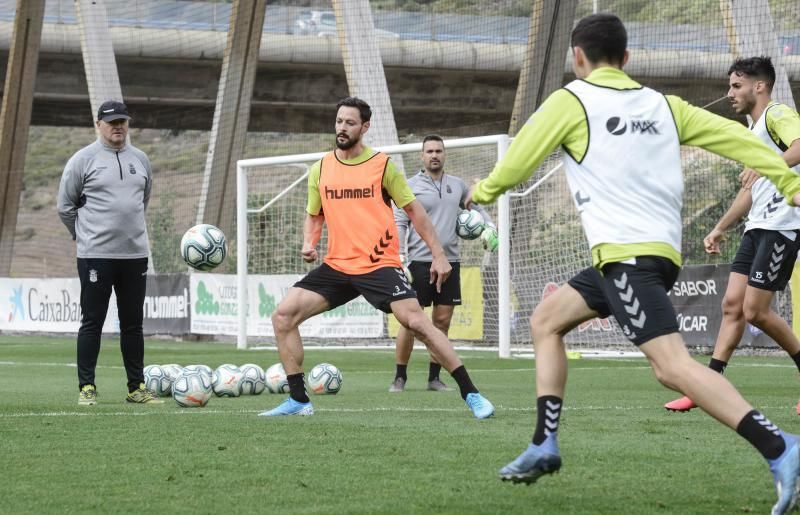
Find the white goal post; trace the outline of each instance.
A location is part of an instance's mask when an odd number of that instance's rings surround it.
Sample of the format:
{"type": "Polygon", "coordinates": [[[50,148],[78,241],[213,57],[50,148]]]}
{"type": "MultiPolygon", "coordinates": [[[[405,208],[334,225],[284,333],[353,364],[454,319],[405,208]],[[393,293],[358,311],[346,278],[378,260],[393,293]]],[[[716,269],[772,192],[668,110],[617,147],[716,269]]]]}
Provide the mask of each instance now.
{"type": "MultiPolygon", "coordinates": [[[[305,180],[308,174],[308,165],[322,158],[326,152],[238,160],[237,163],[237,241],[236,246],[237,270],[238,322],[237,349],[247,349],[248,333],[248,266],[252,257],[249,253],[249,218],[265,212],[300,187],[305,197],[305,180]],[[267,170],[280,167],[294,166],[294,176],[286,180],[286,185],[269,193],[257,207],[252,207],[251,174],[260,169],[270,181],[267,170]]],[[[508,195],[503,195],[498,204],[497,216],[500,245],[498,254],[497,275],[499,325],[497,330],[500,357],[510,357],[510,322],[511,316],[509,202],[508,195]]],[[[473,178],[464,168],[479,168],[477,177],[484,177],[495,163],[504,155],[511,139],[503,134],[497,135],[445,140],[445,147],[448,153],[448,170],[452,170],[450,164],[455,150],[471,147],[492,148],[491,159],[483,159],[480,167],[470,167],[475,161],[464,161],[454,173],[471,184],[473,178]]],[[[423,146],[420,142],[379,147],[375,148],[389,155],[401,155],[407,153],[417,153],[410,159],[406,158],[404,162],[416,162],[423,146]]],[[[301,241],[285,241],[287,247],[296,246],[298,255],[301,241]]],[[[304,210],[303,206],[294,206],[294,210],[304,210]]]]}

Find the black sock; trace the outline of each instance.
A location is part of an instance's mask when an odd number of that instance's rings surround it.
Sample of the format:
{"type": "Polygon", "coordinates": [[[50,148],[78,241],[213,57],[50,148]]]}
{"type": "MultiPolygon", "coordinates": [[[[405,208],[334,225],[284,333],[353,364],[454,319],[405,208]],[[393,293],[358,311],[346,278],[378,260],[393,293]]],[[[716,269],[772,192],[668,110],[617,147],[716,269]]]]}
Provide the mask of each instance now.
{"type": "Polygon", "coordinates": [[[728,363],[723,361],[716,359],[712,357],[709,363],[708,367],[713,370],[723,375],[728,363]]]}
{"type": "Polygon", "coordinates": [[[440,364],[433,362],[429,362],[429,374],[428,381],[430,382],[434,380],[438,380],[441,368],[440,364]]]}
{"type": "Polygon", "coordinates": [[[405,381],[407,381],[407,364],[396,364],[396,374],[395,378],[401,378],[405,381]]]}
{"type": "Polygon", "coordinates": [[[532,439],[533,445],[541,445],[549,434],[557,432],[562,405],[562,399],[555,396],[542,396],[537,398],[537,422],[535,432],[532,439]]]}
{"type": "Polygon", "coordinates": [[[800,352],[799,352],[796,354],[791,356],[795,363],[799,371],[800,369],[800,352]]]}
{"type": "Polygon", "coordinates": [[[452,371],[451,375],[457,383],[460,389],[461,398],[465,400],[469,393],[478,393],[478,389],[474,386],[464,365],[461,366],[452,371]]]}
{"type": "Polygon", "coordinates": [[[290,397],[297,402],[306,403],[310,402],[310,400],[305,389],[304,374],[301,372],[296,374],[287,375],[287,379],[290,389],[290,397]]]}
{"type": "Polygon", "coordinates": [[[785,443],[778,428],[763,415],[756,410],[750,410],[739,423],[736,429],[737,433],[751,443],[763,455],[765,459],[771,460],[780,456],[785,451],[785,443]]]}

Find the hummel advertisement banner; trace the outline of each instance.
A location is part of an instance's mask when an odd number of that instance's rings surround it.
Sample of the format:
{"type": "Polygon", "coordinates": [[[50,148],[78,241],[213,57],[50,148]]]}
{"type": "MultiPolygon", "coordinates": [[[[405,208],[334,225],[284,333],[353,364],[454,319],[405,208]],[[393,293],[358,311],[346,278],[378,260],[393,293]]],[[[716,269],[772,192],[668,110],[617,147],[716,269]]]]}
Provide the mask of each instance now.
{"type": "MultiPolygon", "coordinates": [[[[192,273],[190,277],[191,311],[191,332],[198,334],[216,334],[235,335],[238,331],[238,298],[237,279],[235,275],[192,273]]],[[[384,315],[369,304],[361,296],[349,303],[309,319],[300,326],[300,335],[306,337],[331,338],[380,338],[384,332],[384,315]]],[[[291,286],[300,279],[302,275],[248,275],[248,336],[274,336],[271,320],[272,314],[291,286]]]]}
{"type": "Polygon", "coordinates": [[[185,274],[162,274],[160,275],[147,275],[147,281],[146,294],[143,306],[144,317],[143,330],[145,334],[160,334],[181,335],[189,333],[190,327],[190,309],[191,305],[189,297],[189,277],[185,274]]]}
{"type": "MultiPolygon", "coordinates": [[[[669,294],[676,313],[678,323],[682,337],[688,346],[714,346],[722,319],[722,301],[727,287],[730,264],[721,265],[700,265],[683,267],[677,280],[669,294]]],[[[747,323],[740,345],[759,347],[767,347],[776,346],[775,342],[760,330],[747,323]]],[[[775,304],[773,298],[773,310],[775,304]]]]}
{"type": "MultiPolygon", "coordinates": [[[[76,277],[43,279],[29,278],[0,278],[0,331],[25,331],[36,332],[77,333],[81,320],[80,297],[80,280],[76,277]]],[[[108,333],[119,333],[119,327],[115,296],[112,292],[108,313],[102,331],[108,333]]]]}

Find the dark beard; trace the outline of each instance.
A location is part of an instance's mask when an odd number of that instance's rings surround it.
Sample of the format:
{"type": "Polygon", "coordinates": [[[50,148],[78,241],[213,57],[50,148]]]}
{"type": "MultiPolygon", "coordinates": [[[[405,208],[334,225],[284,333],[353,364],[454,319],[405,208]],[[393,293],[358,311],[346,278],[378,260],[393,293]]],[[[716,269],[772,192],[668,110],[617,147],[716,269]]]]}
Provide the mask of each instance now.
{"type": "Polygon", "coordinates": [[[335,140],[337,148],[338,148],[342,150],[348,150],[354,146],[358,141],[358,140],[351,139],[348,137],[347,141],[343,142],[339,142],[338,135],[335,140]]]}

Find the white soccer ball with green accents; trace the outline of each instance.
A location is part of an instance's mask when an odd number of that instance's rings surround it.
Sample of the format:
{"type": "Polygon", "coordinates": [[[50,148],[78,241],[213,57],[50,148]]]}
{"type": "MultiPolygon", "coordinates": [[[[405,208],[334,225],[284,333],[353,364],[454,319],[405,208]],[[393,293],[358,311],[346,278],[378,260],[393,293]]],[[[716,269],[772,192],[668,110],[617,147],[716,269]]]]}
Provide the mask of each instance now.
{"type": "Polygon", "coordinates": [[[209,271],[220,265],[224,260],[227,254],[226,238],[223,232],[218,228],[209,224],[199,224],[186,231],[182,238],[180,247],[182,257],[189,266],[200,271],[209,271]]]}
{"type": "Polygon", "coordinates": [[[474,240],[480,236],[484,228],[484,219],[480,212],[473,209],[468,210],[462,210],[457,217],[456,226],[456,232],[459,237],[466,240],[474,240]]]}
{"type": "Polygon", "coordinates": [[[337,394],[342,387],[343,377],[340,370],[335,366],[329,363],[321,363],[312,368],[307,378],[308,384],[311,391],[316,394],[337,394]]]}

